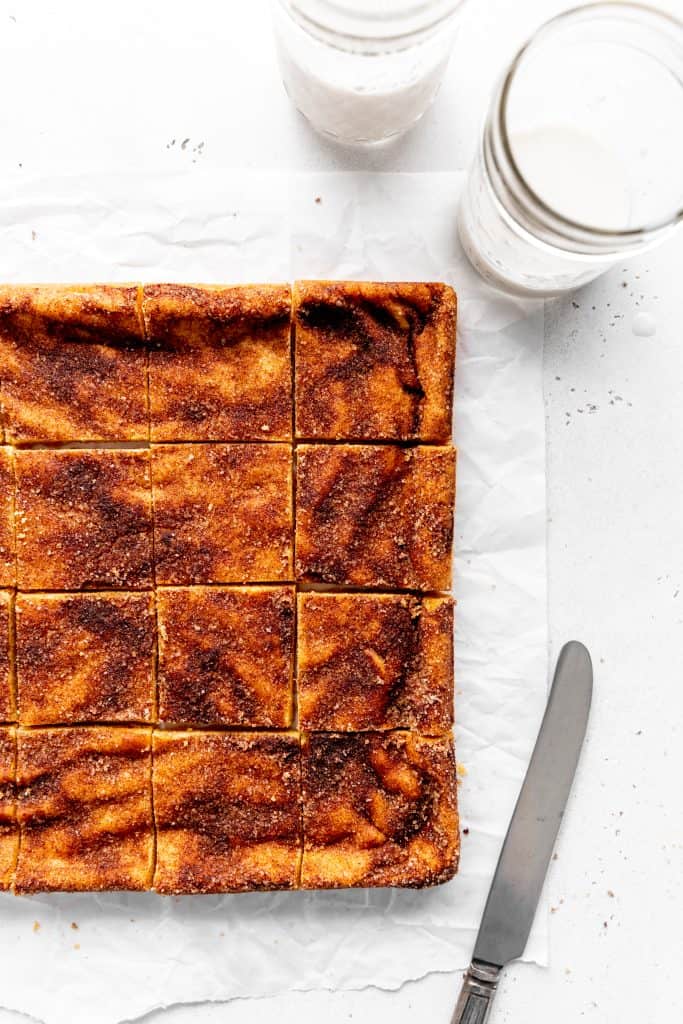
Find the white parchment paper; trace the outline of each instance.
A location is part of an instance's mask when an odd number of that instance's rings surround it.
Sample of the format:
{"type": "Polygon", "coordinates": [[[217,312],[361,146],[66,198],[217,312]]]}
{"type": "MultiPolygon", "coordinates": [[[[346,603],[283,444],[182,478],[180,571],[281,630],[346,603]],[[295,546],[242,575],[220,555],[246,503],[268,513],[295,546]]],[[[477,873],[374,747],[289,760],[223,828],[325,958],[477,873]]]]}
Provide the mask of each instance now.
{"type": "MultiPolygon", "coordinates": [[[[544,409],[542,395],[542,313],[538,307],[495,294],[472,273],[456,241],[454,216],[462,180],[460,174],[162,175],[158,174],[18,181],[0,199],[0,281],[162,280],[224,282],[292,280],[296,277],[443,280],[453,283],[460,296],[455,436],[459,449],[456,531],[456,741],[461,778],[462,858],[460,875],[448,885],[420,892],[389,890],[165,898],[147,894],[0,896],[0,1005],[29,1013],[51,1024],[113,1024],[174,1003],[271,994],[291,989],[397,987],[407,980],[464,966],[469,960],[492,872],[540,721],[547,681],[544,409]]],[[[525,958],[544,964],[547,954],[546,919],[541,907],[525,958]]]]}

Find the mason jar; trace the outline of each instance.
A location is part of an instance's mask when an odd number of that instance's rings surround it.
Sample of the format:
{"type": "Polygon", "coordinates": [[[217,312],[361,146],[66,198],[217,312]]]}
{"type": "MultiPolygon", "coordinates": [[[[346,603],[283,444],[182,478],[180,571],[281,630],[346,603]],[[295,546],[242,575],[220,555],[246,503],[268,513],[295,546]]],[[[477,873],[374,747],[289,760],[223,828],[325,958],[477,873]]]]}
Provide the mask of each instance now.
{"type": "Polygon", "coordinates": [[[683,24],[674,18],[638,3],[602,2],[571,10],[547,22],[519,52],[495,90],[483,133],[458,210],[459,236],[469,260],[484,278],[505,291],[530,297],[558,294],[588,282],[619,261],[657,245],[683,221],[683,24]]]}
{"type": "Polygon", "coordinates": [[[454,43],[462,0],[281,0],[274,0],[274,26],[279,60],[284,84],[291,101],[317,130],[345,143],[361,144],[378,143],[405,132],[423,116],[439,89],[454,43]]]}

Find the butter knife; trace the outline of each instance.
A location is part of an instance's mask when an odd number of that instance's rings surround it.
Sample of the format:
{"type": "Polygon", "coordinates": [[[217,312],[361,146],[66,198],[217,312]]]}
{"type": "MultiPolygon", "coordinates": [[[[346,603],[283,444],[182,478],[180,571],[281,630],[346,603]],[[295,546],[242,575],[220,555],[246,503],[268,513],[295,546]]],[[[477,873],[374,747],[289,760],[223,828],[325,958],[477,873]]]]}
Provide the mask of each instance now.
{"type": "Polygon", "coordinates": [[[589,652],[580,642],[572,641],[564,646],[559,657],[545,712],[533,753],[502,848],[484,911],[470,967],[467,971],[451,1024],[483,1024],[487,1019],[502,967],[523,954],[574,776],[587,725],[592,693],[592,667],[589,652]]]}

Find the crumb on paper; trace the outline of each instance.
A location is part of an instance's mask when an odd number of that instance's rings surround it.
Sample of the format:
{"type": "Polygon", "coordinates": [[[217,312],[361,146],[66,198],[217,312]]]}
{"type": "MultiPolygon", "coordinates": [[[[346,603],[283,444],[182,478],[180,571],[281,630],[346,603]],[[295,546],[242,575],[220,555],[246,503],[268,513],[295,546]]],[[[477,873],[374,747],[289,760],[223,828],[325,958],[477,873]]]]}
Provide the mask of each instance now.
{"type": "Polygon", "coordinates": [[[466,766],[462,762],[458,762],[456,768],[457,775],[460,780],[467,776],[468,772],[466,766]]]}
{"type": "Polygon", "coordinates": [[[80,943],[76,943],[73,945],[73,949],[76,950],[80,950],[81,946],[80,947],[80,943]]]}
{"type": "Polygon", "coordinates": [[[319,205],[322,203],[322,199],[321,196],[316,196],[314,200],[315,203],[319,205]]]}
{"type": "Polygon", "coordinates": [[[469,835],[470,830],[469,827],[466,827],[462,829],[463,835],[469,835]]]}
{"type": "Polygon", "coordinates": [[[79,928],[78,924],[75,922],[71,922],[71,924],[70,926],[72,930],[78,930],[79,928]]]}
{"type": "Polygon", "coordinates": [[[34,933],[38,933],[41,929],[41,925],[39,921],[35,920],[33,924],[33,928],[32,929],[34,933]]]}
{"type": "Polygon", "coordinates": [[[611,889],[607,889],[607,894],[609,898],[613,898],[615,897],[615,893],[611,889]]]}

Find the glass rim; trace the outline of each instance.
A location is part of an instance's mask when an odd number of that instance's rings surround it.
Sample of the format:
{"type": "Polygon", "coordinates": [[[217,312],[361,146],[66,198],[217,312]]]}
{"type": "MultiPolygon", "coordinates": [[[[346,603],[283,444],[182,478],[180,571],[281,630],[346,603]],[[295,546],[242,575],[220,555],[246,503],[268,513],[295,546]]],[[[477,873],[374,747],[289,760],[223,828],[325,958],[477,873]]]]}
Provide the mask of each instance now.
{"type": "MultiPolygon", "coordinates": [[[[651,26],[683,32],[683,21],[665,11],[633,0],[600,0],[592,3],[572,8],[559,14],[543,23],[517,52],[509,66],[495,94],[487,130],[493,121],[499,133],[500,143],[507,166],[504,170],[498,162],[494,145],[485,146],[486,155],[495,161],[498,175],[506,182],[506,170],[512,175],[514,182],[526,205],[525,212],[538,219],[544,228],[554,232],[565,233],[571,238],[578,236],[584,239],[589,238],[599,243],[634,244],[643,240],[645,236],[655,235],[674,227],[683,220],[683,205],[678,206],[663,218],[628,229],[608,229],[575,220],[557,211],[540,196],[526,180],[513,153],[507,126],[508,98],[517,73],[530,51],[568,23],[577,23],[604,16],[613,18],[626,15],[640,15],[648,18],[651,26]]],[[[669,68],[681,89],[683,95],[683,79],[673,68],[669,68]]],[[[649,55],[658,60],[654,53],[649,55]]]]}
{"type": "Polygon", "coordinates": [[[404,31],[385,34],[364,35],[335,28],[314,18],[297,4],[296,0],[277,0],[278,4],[285,9],[302,28],[309,30],[318,38],[324,38],[331,46],[330,37],[335,37],[349,45],[354,44],[361,45],[370,43],[377,44],[397,44],[418,38],[429,33],[450,19],[462,8],[468,4],[471,0],[451,0],[444,5],[445,9],[428,21],[418,26],[414,26],[404,31]]]}

